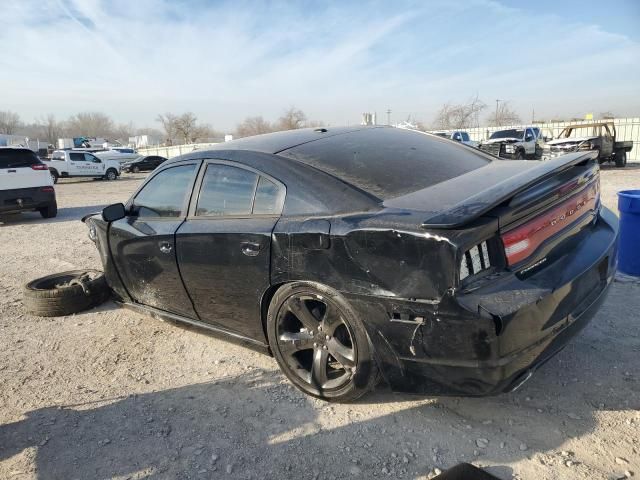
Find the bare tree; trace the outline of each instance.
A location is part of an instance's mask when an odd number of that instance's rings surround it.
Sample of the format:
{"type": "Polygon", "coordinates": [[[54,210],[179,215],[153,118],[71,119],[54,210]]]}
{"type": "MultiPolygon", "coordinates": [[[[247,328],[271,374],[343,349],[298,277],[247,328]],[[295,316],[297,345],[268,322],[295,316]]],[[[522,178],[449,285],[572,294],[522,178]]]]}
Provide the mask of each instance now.
{"type": "Polygon", "coordinates": [[[168,145],[173,145],[174,140],[177,136],[177,123],[178,117],[171,113],[166,113],[163,115],[159,114],[156,120],[161,123],[165,133],[165,143],[168,145]]]}
{"type": "Polygon", "coordinates": [[[22,123],[18,114],[14,112],[10,111],[0,111],[0,133],[5,134],[11,135],[16,133],[17,129],[22,125],[22,123]]]}
{"type": "Polygon", "coordinates": [[[487,119],[488,125],[493,126],[502,126],[517,125],[523,122],[522,121],[518,114],[510,108],[509,102],[503,101],[498,107],[496,112],[489,115],[487,119]]]}
{"type": "Polygon", "coordinates": [[[236,137],[243,137],[262,134],[269,133],[273,131],[273,126],[261,116],[256,116],[254,117],[248,117],[241,123],[237,125],[236,130],[236,137]]]}
{"type": "Polygon", "coordinates": [[[454,104],[448,103],[443,106],[436,116],[434,123],[434,128],[445,129],[457,129],[475,127],[479,125],[479,114],[486,108],[486,104],[479,99],[478,94],[464,103],[460,104],[454,104]]]}
{"type": "Polygon", "coordinates": [[[283,114],[279,119],[276,126],[276,130],[290,130],[303,128],[307,119],[306,115],[300,110],[293,106],[286,110],[283,114]]]}
{"type": "Polygon", "coordinates": [[[182,138],[184,144],[192,143],[194,140],[194,136],[197,136],[197,118],[192,112],[188,112],[183,114],[177,118],[175,124],[176,134],[182,138]]]}
{"type": "Polygon", "coordinates": [[[56,145],[58,138],[64,137],[65,127],[64,123],[56,120],[55,115],[50,113],[45,117],[36,120],[36,124],[39,132],[38,135],[42,135],[48,143],[56,145]]]}
{"type": "Polygon", "coordinates": [[[69,118],[67,122],[67,128],[70,135],[76,136],[99,137],[108,137],[112,135],[115,129],[113,120],[106,114],[99,112],[81,112],[69,118]]]}

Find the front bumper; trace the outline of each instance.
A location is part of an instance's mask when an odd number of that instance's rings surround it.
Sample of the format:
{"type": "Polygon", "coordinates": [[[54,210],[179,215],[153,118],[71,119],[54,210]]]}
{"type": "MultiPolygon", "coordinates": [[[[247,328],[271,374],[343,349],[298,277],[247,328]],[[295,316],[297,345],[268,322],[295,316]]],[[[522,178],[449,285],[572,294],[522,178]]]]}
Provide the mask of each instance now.
{"type": "Polygon", "coordinates": [[[351,303],[360,312],[375,348],[379,365],[384,376],[394,391],[435,395],[464,395],[477,396],[490,395],[512,390],[528,379],[535,370],[563,348],[589,322],[605,299],[616,269],[617,219],[611,212],[603,211],[595,225],[567,247],[569,251],[538,272],[521,281],[514,272],[469,293],[458,293],[444,297],[437,305],[414,301],[352,296],[351,303]]]}
{"type": "Polygon", "coordinates": [[[33,187],[31,188],[26,188],[7,190],[0,190],[0,213],[8,213],[33,210],[40,208],[46,207],[56,202],[55,191],[42,191],[43,187],[33,187]]]}

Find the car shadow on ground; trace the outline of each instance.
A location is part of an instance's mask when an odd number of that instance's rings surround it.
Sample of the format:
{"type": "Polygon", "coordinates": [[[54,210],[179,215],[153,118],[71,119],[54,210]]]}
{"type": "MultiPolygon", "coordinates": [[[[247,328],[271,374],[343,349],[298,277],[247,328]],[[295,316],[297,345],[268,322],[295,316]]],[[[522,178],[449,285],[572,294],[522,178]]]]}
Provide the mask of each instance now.
{"type": "Polygon", "coordinates": [[[92,205],[80,207],[74,207],[58,208],[58,212],[56,217],[48,219],[42,218],[39,212],[23,212],[14,214],[0,215],[0,227],[4,227],[19,225],[57,223],[72,221],[80,221],[83,216],[92,213],[99,213],[108,204],[92,205]]]}
{"type": "MultiPolygon", "coordinates": [[[[255,369],[214,381],[93,402],[83,402],[83,392],[79,392],[77,405],[53,405],[26,413],[23,419],[0,426],[0,462],[25,452],[36,460],[38,478],[217,478],[368,478],[374,474],[390,478],[417,478],[428,474],[435,467],[448,468],[462,461],[476,461],[501,478],[512,478],[509,464],[544,453],[558,454],[566,443],[593,433],[602,411],[636,411],[640,406],[640,382],[624,367],[635,354],[638,326],[624,338],[607,343],[618,324],[627,329],[634,322],[611,315],[620,301],[636,291],[629,285],[620,285],[593,324],[538,371],[536,375],[517,392],[486,398],[424,398],[393,394],[383,387],[352,405],[337,406],[307,397],[293,388],[276,369],[255,369]],[[392,413],[383,406],[395,402],[392,413]]],[[[566,468],[562,464],[546,464],[537,468],[566,468]]],[[[103,308],[114,308],[109,302],[103,308]]]]}

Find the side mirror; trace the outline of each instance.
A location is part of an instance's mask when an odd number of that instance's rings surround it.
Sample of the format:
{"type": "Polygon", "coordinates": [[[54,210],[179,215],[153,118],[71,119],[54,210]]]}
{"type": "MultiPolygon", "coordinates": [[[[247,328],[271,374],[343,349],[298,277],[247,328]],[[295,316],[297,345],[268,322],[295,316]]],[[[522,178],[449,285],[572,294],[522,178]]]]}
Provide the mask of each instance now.
{"type": "Polygon", "coordinates": [[[122,203],[117,203],[105,207],[102,211],[102,217],[105,222],[111,222],[122,219],[126,216],[126,209],[122,203]]]}

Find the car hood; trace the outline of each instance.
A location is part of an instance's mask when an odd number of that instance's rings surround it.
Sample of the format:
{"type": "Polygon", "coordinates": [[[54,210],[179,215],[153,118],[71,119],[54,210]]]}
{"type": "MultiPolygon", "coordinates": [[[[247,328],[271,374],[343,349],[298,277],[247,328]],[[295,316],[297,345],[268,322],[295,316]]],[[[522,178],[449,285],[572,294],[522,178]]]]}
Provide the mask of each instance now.
{"type": "Polygon", "coordinates": [[[513,143],[520,142],[523,140],[516,138],[512,137],[509,137],[505,138],[489,139],[482,142],[483,144],[504,143],[513,143]]]}
{"type": "Polygon", "coordinates": [[[586,136],[582,137],[577,137],[561,138],[553,140],[546,142],[548,146],[549,145],[555,145],[569,143],[578,143],[590,140],[596,139],[599,137],[597,136],[586,136]]]}

